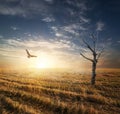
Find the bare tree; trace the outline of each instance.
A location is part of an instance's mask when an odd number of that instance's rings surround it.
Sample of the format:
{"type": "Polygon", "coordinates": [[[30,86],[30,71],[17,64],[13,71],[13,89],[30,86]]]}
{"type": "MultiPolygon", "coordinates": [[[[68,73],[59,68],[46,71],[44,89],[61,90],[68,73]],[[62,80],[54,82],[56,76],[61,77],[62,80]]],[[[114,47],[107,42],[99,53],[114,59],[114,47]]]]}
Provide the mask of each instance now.
{"type": "Polygon", "coordinates": [[[93,58],[86,57],[83,53],[80,53],[81,56],[86,59],[92,62],[92,71],[91,84],[94,85],[95,84],[96,76],[96,67],[99,59],[104,50],[104,47],[102,47],[99,51],[98,53],[97,44],[97,38],[93,35],[91,35],[93,44],[93,46],[92,46],[87,42],[83,39],[83,42],[87,48],[88,49],[92,52],[92,56],[93,58]]]}

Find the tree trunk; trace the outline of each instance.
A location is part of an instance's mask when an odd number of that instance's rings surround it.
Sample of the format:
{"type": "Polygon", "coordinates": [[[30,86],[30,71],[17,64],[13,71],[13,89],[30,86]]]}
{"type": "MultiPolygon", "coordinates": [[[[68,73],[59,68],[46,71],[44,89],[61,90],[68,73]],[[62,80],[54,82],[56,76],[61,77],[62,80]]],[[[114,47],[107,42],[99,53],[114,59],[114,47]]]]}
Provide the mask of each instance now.
{"type": "Polygon", "coordinates": [[[92,64],[92,74],[91,81],[91,85],[95,85],[96,72],[96,66],[97,62],[93,61],[92,64]]]}

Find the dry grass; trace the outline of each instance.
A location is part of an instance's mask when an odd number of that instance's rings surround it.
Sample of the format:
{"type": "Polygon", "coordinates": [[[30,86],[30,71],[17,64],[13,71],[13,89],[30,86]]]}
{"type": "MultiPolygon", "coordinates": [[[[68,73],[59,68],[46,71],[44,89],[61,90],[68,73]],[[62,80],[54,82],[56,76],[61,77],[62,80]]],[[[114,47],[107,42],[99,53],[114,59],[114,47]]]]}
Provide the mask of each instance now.
{"type": "Polygon", "coordinates": [[[38,73],[38,74],[34,72],[21,73],[13,72],[1,72],[0,75],[0,114],[119,114],[120,112],[120,102],[119,98],[120,94],[120,72],[115,72],[111,71],[113,72],[99,72],[95,86],[91,86],[89,83],[90,79],[90,76],[88,75],[77,73],[38,73]]]}

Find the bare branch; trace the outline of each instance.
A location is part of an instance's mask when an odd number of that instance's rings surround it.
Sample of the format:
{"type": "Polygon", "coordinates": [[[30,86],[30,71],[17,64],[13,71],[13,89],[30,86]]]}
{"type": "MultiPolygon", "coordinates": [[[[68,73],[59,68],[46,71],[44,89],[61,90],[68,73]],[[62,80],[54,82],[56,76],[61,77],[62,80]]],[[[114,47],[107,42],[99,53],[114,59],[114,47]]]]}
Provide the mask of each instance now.
{"type": "Polygon", "coordinates": [[[101,55],[104,51],[105,48],[103,47],[99,54],[98,53],[97,60],[99,59],[101,55]]]}
{"type": "Polygon", "coordinates": [[[93,52],[94,54],[95,52],[88,43],[84,40],[83,39],[84,44],[86,44],[89,50],[93,52]]]}
{"type": "Polygon", "coordinates": [[[91,34],[91,38],[95,40],[95,35],[93,34],[91,34]]]}
{"type": "Polygon", "coordinates": [[[96,49],[96,38],[94,34],[91,34],[91,38],[93,39],[93,45],[94,49],[93,49],[95,53],[96,49]]]}
{"type": "Polygon", "coordinates": [[[86,59],[92,62],[93,62],[93,60],[87,57],[81,53],[80,54],[81,56],[86,59]]]}

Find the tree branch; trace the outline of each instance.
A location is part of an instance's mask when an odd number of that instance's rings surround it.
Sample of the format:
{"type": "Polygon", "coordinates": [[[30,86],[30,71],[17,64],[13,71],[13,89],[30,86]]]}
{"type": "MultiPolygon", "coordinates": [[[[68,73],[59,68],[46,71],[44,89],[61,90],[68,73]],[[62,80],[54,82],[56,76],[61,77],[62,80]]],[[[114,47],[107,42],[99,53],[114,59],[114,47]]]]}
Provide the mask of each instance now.
{"type": "Polygon", "coordinates": [[[97,61],[98,60],[103,52],[104,50],[104,46],[98,55],[97,57],[97,61]]]}
{"type": "Polygon", "coordinates": [[[91,34],[92,39],[96,40],[94,39],[96,38],[94,34],[91,34]]]}
{"type": "Polygon", "coordinates": [[[93,60],[87,57],[81,53],[80,54],[81,56],[86,59],[92,62],[93,62],[93,60]]]}
{"type": "Polygon", "coordinates": [[[95,53],[96,51],[96,38],[94,34],[91,34],[91,38],[93,39],[93,46],[94,48],[93,49],[95,53]]]}
{"type": "Polygon", "coordinates": [[[84,44],[86,44],[89,50],[93,52],[94,54],[95,52],[88,43],[84,40],[83,39],[84,44]]]}

